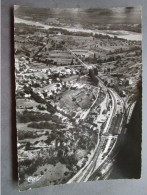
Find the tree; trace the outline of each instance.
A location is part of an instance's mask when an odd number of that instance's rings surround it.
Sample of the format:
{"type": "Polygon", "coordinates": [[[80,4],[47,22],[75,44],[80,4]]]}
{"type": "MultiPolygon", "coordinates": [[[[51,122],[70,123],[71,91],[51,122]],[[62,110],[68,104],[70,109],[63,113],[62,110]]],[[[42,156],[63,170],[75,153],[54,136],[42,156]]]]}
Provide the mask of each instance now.
{"type": "Polygon", "coordinates": [[[73,65],[73,60],[72,58],[70,65],[73,65]]]}
{"type": "Polygon", "coordinates": [[[98,75],[98,69],[96,68],[94,68],[94,74],[97,75],[98,75]]]}
{"type": "Polygon", "coordinates": [[[30,142],[27,142],[26,145],[25,149],[26,147],[26,150],[28,150],[30,149],[30,142]]]}
{"type": "Polygon", "coordinates": [[[94,57],[96,60],[96,53],[94,53],[94,57]]]}

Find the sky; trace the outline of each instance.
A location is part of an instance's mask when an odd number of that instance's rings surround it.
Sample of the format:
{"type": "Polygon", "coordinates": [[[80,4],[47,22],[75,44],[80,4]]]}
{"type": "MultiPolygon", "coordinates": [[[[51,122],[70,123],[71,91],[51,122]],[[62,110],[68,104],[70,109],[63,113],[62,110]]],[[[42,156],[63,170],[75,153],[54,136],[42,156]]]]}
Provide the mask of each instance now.
{"type": "Polygon", "coordinates": [[[14,6],[15,14],[21,14],[26,16],[39,15],[39,14],[45,18],[46,19],[51,18],[55,18],[60,20],[62,19],[66,21],[67,20],[71,20],[77,23],[87,22],[93,24],[140,24],[141,22],[141,7],[124,7],[120,8],[104,9],[90,9],[70,8],[66,9],[52,8],[53,9],[37,8],[19,6],[14,6]]]}

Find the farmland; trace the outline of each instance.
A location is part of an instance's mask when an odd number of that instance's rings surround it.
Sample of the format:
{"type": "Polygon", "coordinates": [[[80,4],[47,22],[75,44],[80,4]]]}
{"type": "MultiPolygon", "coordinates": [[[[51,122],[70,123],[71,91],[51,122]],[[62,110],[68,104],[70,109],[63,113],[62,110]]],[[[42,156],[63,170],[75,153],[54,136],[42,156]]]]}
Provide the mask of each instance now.
{"type": "Polygon", "coordinates": [[[69,28],[53,27],[48,29],[33,21],[27,23],[24,18],[15,22],[15,64],[16,86],[16,115],[17,121],[18,143],[19,181],[21,190],[54,184],[60,184],[98,179],[108,178],[115,157],[119,150],[119,136],[125,133],[127,120],[129,124],[130,117],[133,111],[133,106],[137,100],[137,87],[141,81],[142,62],[141,53],[141,41],[135,40],[130,40],[117,36],[117,33],[107,32],[98,33],[86,31],[73,31],[69,28]],[[109,35],[112,33],[114,36],[109,35]]]}

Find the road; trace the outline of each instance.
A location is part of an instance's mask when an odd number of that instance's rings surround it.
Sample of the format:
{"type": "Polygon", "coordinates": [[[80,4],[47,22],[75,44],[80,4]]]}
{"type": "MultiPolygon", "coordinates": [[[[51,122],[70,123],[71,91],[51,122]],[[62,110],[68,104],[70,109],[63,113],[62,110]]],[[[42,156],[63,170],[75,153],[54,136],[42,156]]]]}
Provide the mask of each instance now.
{"type": "MultiPolygon", "coordinates": [[[[84,167],[79,170],[67,183],[76,182],[85,182],[92,178],[92,176],[96,174],[97,172],[101,172],[103,168],[106,164],[108,161],[112,162],[112,158],[110,157],[114,156],[113,151],[117,142],[117,135],[113,135],[114,133],[116,134],[120,133],[120,127],[122,124],[123,119],[123,115],[119,115],[119,116],[114,122],[114,118],[117,114],[119,109],[118,108],[118,102],[122,104],[122,110],[124,106],[124,103],[118,94],[112,89],[105,86],[102,80],[98,77],[99,81],[99,85],[108,93],[111,98],[112,102],[111,111],[104,128],[101,137],[98,133],[98,141],[96,145],[95,149],[92,155],[84,166],[84,167]]],[[[73,56],[75,58],[80,62],[82,66],[86,67],[88,69],[89,65],[85,64],[78,56],[74,54],[71,50],[67,49],[73,56]]],[[[109,168],[108,170],[104,172],[105,177],[110,170],[109,168]]],[[[97,179],[99,178],[97,175],[97,179]]]]}
{"type": "Polygon", "coordinates": [[[129,107],[128,105],[127,116],[127,124],[128,124],[130,120],[135,106],[136,102],[135,100],[129,107]]]}
{"type": "MultiPolygon", "coordinates": [[[[101,134],[98,133],[97,142],[97,143],[93,152],[89,158],[87,162],[67,183],[75,182],[79,182],[83,181],[83,182],[87,181],[94,175],[98,172],[102,172],[103,170],[103,175],[107,176],[107,172],[109,172],[109,168],[105,170],[104,168],[109,161],[111,162],[111,160],[114,155],[114,151],[117,141],[117,134],[121,133],[120,131],[120,127],[122,123],[123,119],[123,115],[118,115],[116,119],[115,117],[118,113],[119,109],[120,109],[118,103],[122,105],[122,110],[123,108],[123,102],[122,100],[116,92],[112,89],[105,86],[102,80],[98,77],[97,77],[99,81],[99,84],[106,92],[110,98],[112,103],[111,102],[110,112],[109,116],[105,122],[105,126],[103,128],[101,122],[101,134]]],[[[81,66],[85,67],[88,71],[92,66],[85,64],[78,56],[74,54],[71,50],[67,49],[73,56],[75,58],[80,62],[81,66]]],[[[86,120],[87,115],[90,113],[90,109],[93,108],[98,98],[98,94],[99,92],[98,90],[97,96],[91,107],[86,113],[87,114],[83,116],[83,120],[86,120]]],[[[65,115],[67,114],[61,112],[64,116],[69,117],[65,115]]],[[[51,106],[47,104],[47,105],[50,110],[51,106]]],[[[56,108],[52,107],[53,110],[56,111],[56,108]]]]}

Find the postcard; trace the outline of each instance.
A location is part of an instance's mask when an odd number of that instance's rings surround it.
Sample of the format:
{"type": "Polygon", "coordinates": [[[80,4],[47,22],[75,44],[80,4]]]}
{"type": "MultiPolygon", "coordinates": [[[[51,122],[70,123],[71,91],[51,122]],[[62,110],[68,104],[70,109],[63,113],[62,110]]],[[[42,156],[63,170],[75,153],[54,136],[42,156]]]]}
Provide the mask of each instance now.
{"type": "Polygon", "coordinates": [[[46,186],[110,179],[123,179],[140,178],[141,172],[141,136],[142,128],[141,126],[142,118],[142,40],[141,7],[128,7],[105,9],[86,9],[72,8],[68,9],[50,8],[51,9],[19,6],[14,6],[14,29],[15,51],[16,106],[17,137],[19,184],[20,191],[46,186]]]}

